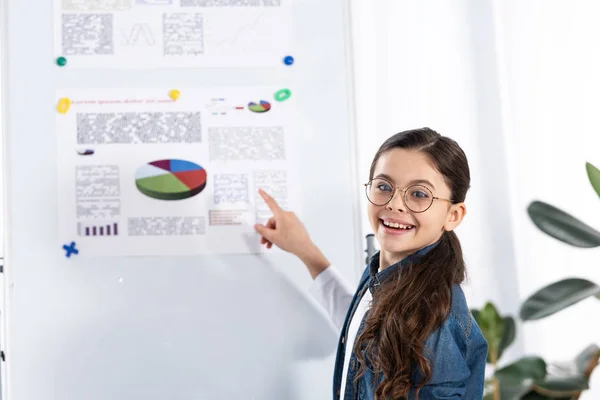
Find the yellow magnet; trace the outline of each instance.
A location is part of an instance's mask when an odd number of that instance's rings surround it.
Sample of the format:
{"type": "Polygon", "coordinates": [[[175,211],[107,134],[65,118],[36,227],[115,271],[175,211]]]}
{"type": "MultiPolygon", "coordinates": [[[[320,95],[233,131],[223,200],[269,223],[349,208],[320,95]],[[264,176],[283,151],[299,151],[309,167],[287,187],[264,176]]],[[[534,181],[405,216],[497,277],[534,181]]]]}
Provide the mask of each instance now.
{"type": "Polygon", "coordinates": [[[180,91],[178,90],[172,90],[170,93],[170,97],[175,101],[179,99],[181,95],[180,91]]]}
{"type": "Polygon", "coordinates": [[[68,98],[61,98],[58,103],[58,104],[57,108],[59,113],[64,114],[66,114],[68,111],[71,105],[71,100],[68,98]]]}

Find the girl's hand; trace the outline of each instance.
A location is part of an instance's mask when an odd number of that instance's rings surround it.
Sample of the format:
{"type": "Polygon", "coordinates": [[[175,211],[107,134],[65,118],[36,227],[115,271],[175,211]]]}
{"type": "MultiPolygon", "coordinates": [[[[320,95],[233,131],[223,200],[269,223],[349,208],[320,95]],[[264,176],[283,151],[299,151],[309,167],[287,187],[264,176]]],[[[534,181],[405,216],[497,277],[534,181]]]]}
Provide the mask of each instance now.
{"type": "Polygon", "coordinates": [[[267,248],[271,248],[273,244],[285,251],[287,251],[303,259],[311,246],[314,246],[304,225],[293,212],[283,210],[273,198],[261,189],[259,193],[273,213],[273,217],[269,219],[265,225],[256,224],[255,229],[262,237],[261,244],[266,244],[267,248]]]}
{"type": "Polygon", "coordinates": [[[314,279],[324,270],[329,267],[330,263],[317,246],[312,242],[304,225],[294,213],[283,210],[274,199],[262,190],[258,190],[260,194],[273,213],[273,217],[269,219],[265,225],[255,224],[255,230],[262,235],[261,244],[266,244],[267,248],[271,248],[273,244],[295,255],[303,261],[312,277],[314,279]]]}

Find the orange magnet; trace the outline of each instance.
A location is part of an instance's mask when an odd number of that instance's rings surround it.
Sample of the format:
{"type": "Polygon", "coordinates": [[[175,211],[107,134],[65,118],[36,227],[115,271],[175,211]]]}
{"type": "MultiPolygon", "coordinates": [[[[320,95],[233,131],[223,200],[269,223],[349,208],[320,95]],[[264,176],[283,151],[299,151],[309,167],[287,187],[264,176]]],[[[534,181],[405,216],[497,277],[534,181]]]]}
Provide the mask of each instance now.
{"type": "Polygon", "coordinates": [[[61,98],[58,103],[58,104],[57,108],[59,113],[64,114],[65,114],[68,112],[71,105],[71,100],[68,98],[61,98]]]}

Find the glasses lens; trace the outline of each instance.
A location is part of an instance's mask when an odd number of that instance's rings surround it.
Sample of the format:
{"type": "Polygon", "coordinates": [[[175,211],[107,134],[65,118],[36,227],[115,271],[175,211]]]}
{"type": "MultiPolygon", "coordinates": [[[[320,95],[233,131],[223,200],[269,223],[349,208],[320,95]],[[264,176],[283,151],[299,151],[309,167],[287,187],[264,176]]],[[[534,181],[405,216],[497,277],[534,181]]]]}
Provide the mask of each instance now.
{"type": "Polygon", "coordinates": [[[433,196],[430,190],[423,186],[416,185],[408,188],[405,193],[405,199],[406,205],[411,211],[416,212],[422,212],[428,209],[431,205],[433,201],[433,196]]]}
{"type": "Polygon", "coordinates": [[[390,200],[393,194],[394,189],[390,182],[386,180],[382,179],[373,179],[370,183],[366,188],[366,193],[368,198],[370,202],[376,205],[383,205],[387,204],[390,200]]]}

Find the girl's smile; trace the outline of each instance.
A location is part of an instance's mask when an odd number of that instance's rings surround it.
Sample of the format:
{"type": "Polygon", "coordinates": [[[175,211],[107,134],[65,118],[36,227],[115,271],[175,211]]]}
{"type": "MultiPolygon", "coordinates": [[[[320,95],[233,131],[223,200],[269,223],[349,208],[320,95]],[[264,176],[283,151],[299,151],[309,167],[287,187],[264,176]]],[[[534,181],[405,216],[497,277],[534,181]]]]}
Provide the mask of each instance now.
{"type": "Polygon", "coordinates": [[[380,218],[380,228],[383,232],[381,233],[388,235],[396,235],[396,236],[414,233],[416,226],[404,220],[393,218],[380,218]]]}

